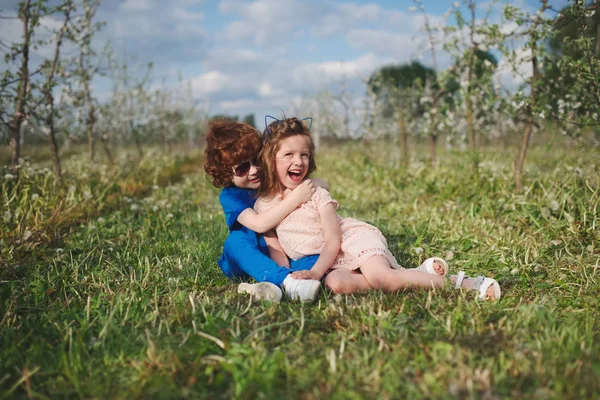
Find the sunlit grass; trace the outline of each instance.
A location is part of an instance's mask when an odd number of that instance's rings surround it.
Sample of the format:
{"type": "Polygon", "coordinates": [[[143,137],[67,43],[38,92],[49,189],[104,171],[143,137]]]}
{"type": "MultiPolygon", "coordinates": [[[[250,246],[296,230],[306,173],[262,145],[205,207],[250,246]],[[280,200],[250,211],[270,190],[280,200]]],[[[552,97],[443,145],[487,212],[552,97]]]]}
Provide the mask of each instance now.
{"type": "Polygon", "coordinates": [[[258,303],[236,293],[235,285],[224,278],[216,265],[227,231],[218,201],[218,191],[207,182],[203,173],[186,170],[188,164],[154,156],[150,164],[104,172],[80,168],[72,177],[77,186],[75,192],[50,190],[51,173],[39,174],[20,190],[18,223],[3,224],[2,263],[0,290],[0,390],[5,397],[92,398],[430,398],[434,397],[593,398],[600,396],[599,306],[599,151],[592,149],[532,149],[526,165],[526,193],[515,195],[512,186],[512,153],[495,150],[484,151],[478,173],[473,172],[465,153],[443,152],[435,169],[416,156],[406,170],[401,169],[389,145],[325,147],[318,155],[318,176],[327,180],[344,216],[357,217],[379,226],[400,263],[410,268],[431,255],[444,255],[454,270],[497,277],[503,288],[503,300],[491,304],[475,301],[472,294],[446,289],[435,292],[339,296],[323,293],[316,304],[258,303]],[[48,220],[61,200],[79,213],[75,223],[34,246],[20,234],[48,220]],[[161,181],[162,170],[178,179],[161,181]],[[87,189],[94,199],[83,198],[87,189]]]}

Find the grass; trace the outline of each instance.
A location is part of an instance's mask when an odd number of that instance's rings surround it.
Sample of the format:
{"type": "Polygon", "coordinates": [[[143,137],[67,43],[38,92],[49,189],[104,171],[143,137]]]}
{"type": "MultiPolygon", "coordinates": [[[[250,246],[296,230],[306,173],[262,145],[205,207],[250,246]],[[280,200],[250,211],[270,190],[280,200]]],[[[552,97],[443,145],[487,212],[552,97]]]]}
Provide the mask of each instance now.
{"type": "MultiPolygon", "coordinates": [[[[453,290],[338,296],[323,292],[316,304],[255,302],[237,293],[235,284],[225,279],[216,265],[227,231],[217,197],[219,191],[208,184],[203,173],[185,166],[202,162],[155,158],[132,176],[127,163],[98,177],[82,169],[71,177],[78,182],[69,207],[83,209],[71,223],[47,237],[35,234],[62,200],[68,199],[69,191],[45,194],[37,212],[46,217],[34,217],[31,195],[52,173],[36,174],[0,212],[12,214],[3,227],[0,296],[0,392],[4,398],[408,398],[598,398],[600,394],[600,324],[597,317],[600,306],[599,153],[597,149],[536,148],[528,155],[526,193],[517,196],[512,189],[512,153],[490,149],[483,152],[480,170],[474,174],[464,153],[443,152],[437,169],[417,159],[404,171],[383,144],[323,149],[318,157],[318,176],[327,180],[344,216],[359,217],[381,228],[400,263],[410,268],[432,255],[445,255],[454,271],[495,276],[505,292],[497,303],[474,302],[472,294],[453,290]],[[84,208],[83,185],[96,199],[93,207],[84,208]],[[169,170],[175,180],[159,179],[149,171],[169,170]],[[142,185],[146,190],[122,190],[142,185]]],[[[3,180],[5,199],[12,198],[3,180]]]]}

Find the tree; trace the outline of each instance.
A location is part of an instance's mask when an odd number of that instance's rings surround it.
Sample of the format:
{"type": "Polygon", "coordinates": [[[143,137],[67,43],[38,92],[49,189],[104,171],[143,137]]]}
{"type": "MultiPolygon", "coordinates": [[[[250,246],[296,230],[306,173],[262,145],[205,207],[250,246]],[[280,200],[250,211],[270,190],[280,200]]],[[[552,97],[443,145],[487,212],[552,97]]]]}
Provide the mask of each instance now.
{"type": "Polygon", "coordinates": [[[23,43],[11,45],[10,52],[5,55],[6,64],[12,63],[20,59],[20,65],[18,71],[13,73],[9,68],[4,72],[0,85],[0,92],[2,96],[3,107],[0,111],[0,121],[7,127],[10,134],[11,162],[11,169],[13,174],[18,176],[19,172],[18,167],[20,155],[21,127],[27,117],[30,98],[30,63],[29,54],[32,43],[34,28],[39,25],[41,3],[29,0],[19,3],[18,10],[18,18],[22,21],[23,31],[23,43]],[[13,95],[9,93],[14,83],[18,85],[13,95]]]}
{"type": "MultiPolygon", "coordinates": [[[[76,34],[74,41],[79,47],[79,55],[73,64],[77,67],[74,75],[78,77],[79,83],[76,95],[78,106],[85,110],[86,108],[84,125],[88,141],[88,152],[91,163],[94,163],[95,153],[96,129],[96,124],[98,119],[96,102],[91,91],[91,82],[96,74],[100,72],[99,67],[94,64],[97,54],[90,44],[95,34],[101,30],[105,23],[101,22],[94,23],[93,20],[100,5],[101,0],[83,0],[82,6],[84,10],[83,16],[79,17],[77,21],[76,34]]],[[[100,138],[102,146],[110,164],[114,163],[112,153],[107,142],[106,134],[101,134],[100,138]]],[[[109,51],[108,47],[105,52],[109,51]]]]}
{"type": "Polygon", "coordinates": [[[243,122],[251,126],[256,128],[255,118],[254,114],[249,114],[245,116],[242,121],[243,122]]]}
{"type": "Polygon", "coordinates": [[[45,130],[49,137],[51,150],[53,157],[53,164],[58,182],[62,182],[62,173],[58,148],[54,118],[55,118],[55,111],[53,91],[56,85],[56,75],[60,67],[60,51],[63,41],[64,36],[68,33],[68,28],[74,6],[71,0],[63,0],[50,14],[61,11],[64,15],[64,20],[60,29],[51,40],[55,40],[53,58],[44,62],[44,69],[45,81],[41,89],[43,98],[43,102],[45,106],[42,112],[42,123],[45,124],[45,130]]]}
{"type": "Polygon", "coordinates": [[[369,90],[383,107],[383,116],[388,118],[396,114],[398,119],[399,133],[401,152],[401,159],[404,164],[408,162],[407,139],[407,118],[423,115],[424,110],[419,100],[423,91],[427,84],[436,87],[436,75],[433,69],[426,67],[417,61],[413,61],[409,64],[395,65],[390,65],[382,67],[373,73],[367,82],[369,90]]]}

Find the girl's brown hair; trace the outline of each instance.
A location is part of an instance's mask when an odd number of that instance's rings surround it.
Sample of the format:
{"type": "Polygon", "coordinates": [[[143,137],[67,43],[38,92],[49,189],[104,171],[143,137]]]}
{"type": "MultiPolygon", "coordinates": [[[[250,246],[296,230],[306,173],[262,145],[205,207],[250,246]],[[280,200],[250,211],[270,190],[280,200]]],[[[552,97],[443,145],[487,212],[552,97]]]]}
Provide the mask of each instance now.
{"type": "Polygon", "coordinates": [[[315,158],[315,146],[309,131],[304,122],[297,118],[289,118],[278,121],[275,121],[268,125],[263,135],[265,139],[259,158],[261,185],[259,191],[259,197],[271,198],[284,192],[285,188],[278,178],[276,168],[276,161],[275,157],[280,148],[281,141],[293,136],[300,135],[307,137],[309,148],[309,162],[308,171],[306,177],[315,172],[317,168],[315,158]]]}
{"type": "Polygon", "coordinates": [[[233,172],[233,168],[237,165],[248,160],[255,158],[261,150],[262,140],[258,131],[250,125],[244,123],[225,120],[216,120],[210,123],[208,132],[206,136],[205,162],[204,167],[207,178],[215,187],[223,187],[232,186],[233,172]]]}

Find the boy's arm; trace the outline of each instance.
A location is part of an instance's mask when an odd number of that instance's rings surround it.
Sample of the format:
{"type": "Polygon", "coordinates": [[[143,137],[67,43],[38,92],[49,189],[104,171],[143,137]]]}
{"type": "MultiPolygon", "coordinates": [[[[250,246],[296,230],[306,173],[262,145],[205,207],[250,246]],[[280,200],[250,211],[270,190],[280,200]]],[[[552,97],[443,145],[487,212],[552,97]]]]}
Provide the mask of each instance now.
{"type": "Polygon", "coordinates": [[[282,247],[274,230],[270,230],[264,234],[264,237],[268,247],[270,258],[278,265],[286,268],[290,268],[289,260],[282,247]]]}
{"type": "Polygon", "coordinates": [[[288,195],[277,205],[265,211],[258,213],[252,209],[248,208],[240,213],[237,220],[240,224],[258,233],[264,233],[272,229],[280,223],[284,218],[301,204],[309,201],[315,191],[315,187],[310,180],[306,180],[288,195]]]}
{"type": "Polygon", "coordinates": [[[325,180],[318,178],[311,178],[311,179],[315,186],[320,187],[324,189],[329,192],[329,185],[325,180]]]}
{"type": "Polygon", "coordinates": [[[313,279],[320,280],[334,262],[341,248],[341,232],[339,222],[337,218],[335,207],[333,204],[326,204],[319,212],[321,220],[323,234],[324,244],[319,257],[317,261],[314,265],[311,270],[293,272],[291,277],[298,279],[313,279]]]}

